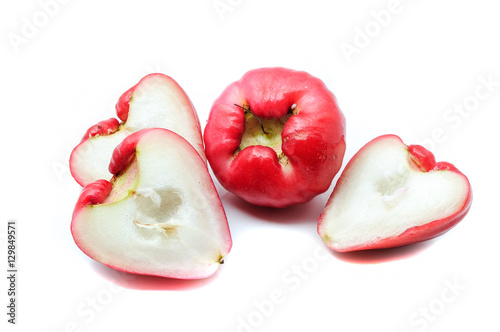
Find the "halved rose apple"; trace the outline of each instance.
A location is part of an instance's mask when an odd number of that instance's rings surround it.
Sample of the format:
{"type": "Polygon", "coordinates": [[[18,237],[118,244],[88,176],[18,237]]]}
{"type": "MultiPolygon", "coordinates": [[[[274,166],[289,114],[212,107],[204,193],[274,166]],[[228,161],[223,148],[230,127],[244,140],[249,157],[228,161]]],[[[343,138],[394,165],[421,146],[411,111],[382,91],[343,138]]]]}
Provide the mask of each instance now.
{"type": "Polygon", "coordinates": [[[462,220],[469,210],[472,200],[471,188],[467,177],[451,164],[446,162],[436,162],[432,153],[419,145],[406,146],[399,137],[394,135],[384,135],[374,139],[361,148],[349,162],[341,175],[325,208],[318,220],[318,234],[331,249],[341,252],[402,246],[430,239],[443,234],[462,220]]]}
{"type": "Polygon", "coordinates": [[[114,176],[111,181],[98,180],[85,186],[75,207],[71,224],[71,232],[78,247],[91,258],[115,269],[132,273],[184,279],[205,278],[216,272],[224,257],[231,249],[232,241],[225,213],[205,163],[197,152],[185,139],[169,130],[156,128],[141,130],[128,136],[114,150],[109,169],[114,176]]]}

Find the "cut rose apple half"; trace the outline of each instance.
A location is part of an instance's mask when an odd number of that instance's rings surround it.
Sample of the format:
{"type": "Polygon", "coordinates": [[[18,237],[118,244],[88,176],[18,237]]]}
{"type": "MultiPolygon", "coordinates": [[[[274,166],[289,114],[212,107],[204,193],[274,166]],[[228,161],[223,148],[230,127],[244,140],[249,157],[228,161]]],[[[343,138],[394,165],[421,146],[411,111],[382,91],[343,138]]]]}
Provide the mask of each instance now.
{"type": "Polygon", "coordinates": [[[77,182],[83,186],[98,179],[110,179],[111,175],[108,170],[108,166],[113,150],[125,137],[139,130],[147,128],[165,128],[175,132],[186,139],[197,151],[205,162],[205,157],[200,124],[196,111],[187,95],[179,85],[171,77],[158,73],[146,76],[137,84],[122,94],[116,105],[116,111],[121,123],[115,118],[102,121],[90,128],[85,134],[82,140],[74,149],[70,157],[70,171],[77,182]]]}
{"type": "Polygon", "coordinates": [[[111,181],[98,180],[84,187],[75,208],[71,225],[72,235],[78,247],[91,258],[115,269],[132,273],[184,279],[204,278],[213,274],[218,268],[224,256],[230,251],[232,243],[226,215],[206,165],[194,148],[183,138],[169,130],[155,128],[142,130],[128,136],[114,150],[109,169],[114,176],[111,181]]]}
{"type": "Polygon", "coordinates": [[[451,164],[446,162],[436,162],[432,153],[419,145],[406,146],[397,135],[384,135],[373,140],[360,149],[349,162],[339,179],[325,208],[318,220],[318,234],[331,249],[341,252],[402,246],[434,238],[444,233],[457,224],[468,212],[472,199],[471,188],[467,177],[451,164]]]}

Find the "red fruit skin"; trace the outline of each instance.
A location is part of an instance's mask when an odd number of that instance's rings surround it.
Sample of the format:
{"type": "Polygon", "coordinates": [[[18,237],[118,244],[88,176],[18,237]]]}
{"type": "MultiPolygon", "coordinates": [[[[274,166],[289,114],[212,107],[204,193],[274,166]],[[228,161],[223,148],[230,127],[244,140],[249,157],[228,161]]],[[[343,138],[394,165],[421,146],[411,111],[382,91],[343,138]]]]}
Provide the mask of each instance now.
{"type": "Polygon", "coordinates": [[[87,206],[100,204],[105,201],[111,191],[113,186],[112,183],[106,180],[98,180],[85,186],[82,190],[75,206],[73,214],[73,219],[77,215],[79,211],[87,206]]]}
{"type": "MultiPolygon", "coordinates": [[[[436,162],[433,153],[422,146],[418,145],[408,145],[408,150],[410,162],[412,162],[419,167],[415,168],[423,172],[444,171],[449,171],[457,173],[466,180],[468,188],[468,195],[461,208],[454,214],[442,219],[432,221],[424,225],[413,227],[408,229],[400,235],[387,238],[374,242],[358,246],[351,247],[340,250],[334,249],[339,252],[346,252],[376,249],[382,249],[409,245],[435,238],[445,233],[455,226],[466,216],[470,209],[472,202],[472,192],[469,179],[452,164],[447,162],[436,162]]],[[[404,144],[400,137],[391,134],[379,136],[366,145],[376,140],[385,138],[389,136],[397,138],[404,144]]],[[[317,219],[321,220],[322,216],[317,219]]]]}
{"type": "Polygon", "coordinates": [[[256,69],[248,72],[239,80],[230,84],[213,104],[204,133],[205,151],[214,174],[225,189],[253,204],[272,207],[283,207],[306,202],[328,189],[335,175],[341,167],[345,149],[345,118],[338,106],[334,95],[328,89],[323,82],[307,73],[284,68],[277,67],[256,69]],[[288,120],[282,132],[282,150],[288,161],[284,164],[279,162],[276,152],[271,148],[260,145],[250,146],[235,154],[240,144],[245,127],[245,115],[243,110],[236,105],[248,105],[255,116],[270,119],[284,117],[295,103],[297,113],[288,120]]]}
{"type": "Polygon", "coordinates": [[[131,95],[132,95],[135,89],[140,82],[130,88],[121,95],[118,100],[115,106],[116,112],[118,117],[124,122],[128,119],[129,107],[131,95]]]}
{"type": "Polygon", "coordinates": [[[128,165],[131,159],[135,156],[136,146],[143,136],[152,130],[157,128],[148,128],[136,132],[128,136],[114,149],[112,157],[108,169],[111,174],[115,175],[118,173],[128,165]]]}
{"type": "Polygon", "coordinates": [[[73,238],[77,246],[84,252],[85,252],[80,246],[78,238],[74,236],[75,232],[75,225],[74,220],[76,220],[79,213],[88,206],[100,204],[104,202],[110,193],[113,187],[112,183],[106,180],[98,180],[85,186],[82,190],[76,204],[73,212],[71,225],[70,227],[73,238]]]}
{"type": "Polygon", "coordinates": [[[104,136],[112,134],[118,130],[120,125],[120,123],[117,119],[113,118],[112,118],[105,120],[101,121],[95,125],[91,126],[86,132],[83,137],[81,141],[82,142],[86,141],[88,138],[96,136],[104,136]]]}

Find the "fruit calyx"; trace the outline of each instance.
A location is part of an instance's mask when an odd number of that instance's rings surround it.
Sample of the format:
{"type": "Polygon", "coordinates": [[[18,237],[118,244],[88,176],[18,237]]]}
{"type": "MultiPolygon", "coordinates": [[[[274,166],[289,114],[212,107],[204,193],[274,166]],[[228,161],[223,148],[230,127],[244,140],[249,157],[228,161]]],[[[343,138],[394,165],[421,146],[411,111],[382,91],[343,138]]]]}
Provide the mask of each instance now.
{"type": "Polygon", "coordinates": [[[264,128],[263,124],[261,119],[254,114],[251,110],[249,105],[246,105],[242,106],[237,104],[233,104],[236,106],[242,109],[246,115],[248,113],[256,119],[257,119],[260,124],[261,129],[264,134],[267,135],[269,134],[264,128]]]}
{"type": "Polygon", "coordinates": [[[284,165],[288,163],[287,159],[282,150],[282,132],[284,129],[285,125],[291,116],[295,115],[293,106],[283,117],[270,119],[264,118],[260,118],[252,112],[249,105],[243,105],[233,104],[242,109],[245,114],[245,120],[244,131],[242,135],[240,144],[234,154],[235,158],[244,148],[252,146],[263,146],[268,147],[274,150],[280,163],[284,165]]]}

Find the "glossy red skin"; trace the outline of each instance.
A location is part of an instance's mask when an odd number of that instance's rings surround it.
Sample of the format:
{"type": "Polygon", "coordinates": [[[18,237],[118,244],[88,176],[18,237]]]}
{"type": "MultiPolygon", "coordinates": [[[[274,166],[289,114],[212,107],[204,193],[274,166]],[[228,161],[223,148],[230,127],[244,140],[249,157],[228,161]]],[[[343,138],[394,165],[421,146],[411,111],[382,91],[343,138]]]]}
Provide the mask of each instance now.
{"type": "MultiPolygon", "coordinates": [[[[156,128],[149,128],[147,129],[143,129],[132,134],[128,136],[114,149],[112,157],[108,169],[110,173],[115,175],[121,171],[121,170],[126,168],[130,161],[135,155],[137,145],[143,136],[152,130],[160,130],[156,128]]],[[[166,128],[161,130],[167,130],[166,128]]]]}
{"type": "Polygon", "coordinates": [[[100,204],[105,201],[111,191],[113,186],[112,183],[106,180],[98,180],[85,186],[82,190],[75,206],[73,214],[73,219],[79,211],[87,206],[100,204]]]}
{"type": "Polygon", "coordinates": [[[130,99],[135,89],[140,82],[135,85],[123,93],[119,98],[117,102],[115,107],[117,115],[124,123],[128,118],[129,108],[130,99]]]}
{"type": "Polygon", "coordinates": [[[88,138],[96,136],[103,136],[110,135],[117,131],[119,129],[120,123],[117,119],[113,118],[112,118],[105,120],[101,121],[95,125],[91,126],[86,132],[83,137],[81,141],[82,142],[86,141],[88,138]]]}
{"type": "Polygon", "coordinates": [[[229,85],[213,104],[204,133],[205,151],[214,174],[224,188],[251,203],[262,206],[283,207],[306,202],[328,189],[335,175],[341,167],[345,149],[345,119],[336,102],[335,96],[328,89],[322,81],[306,73],[283,68],[262,68],[249,71],[239,80],[229,85]],[[277,153],[272,149],[262,145],[245,147],[235,158],[235,152],[240,145],[245,126],[245,115],[243,109],[233,104],[250,106],[251,110],[257,117],[270,119],[279,118],[286,114],[294,103],[299,113],[289,119],[282,132],[282,151],[288,158],[288,165],[284,166],[278,162],[277,153]]]}
{"type": "MultiPolygon", "coordinates": [[[[445,171],[455,172],[466,179],[468,186],[468,193],[467,197],[459,211],[445,218],[433,221],[426,224],[408,229],[400,235],[387,238],[374,242],[363,245],[347,248],[336,251],[345,252],[374,249],[380,249],[404,246],[432,239],[445,233],[460,222],[466,215],[470,209],[472,202],[472,191],[467,177],[452,164],[447,162],[436,162],[433,153],[422,146],[418,145],[407,145],[409,156],[422,172],[445,171]]],[[[383,135],[371,141],[390,136],[396,137],[401,140],[398,136],[392,135],[383,135]]],[[[318,219],[320,221],[321,215],[318,219]]]]}

